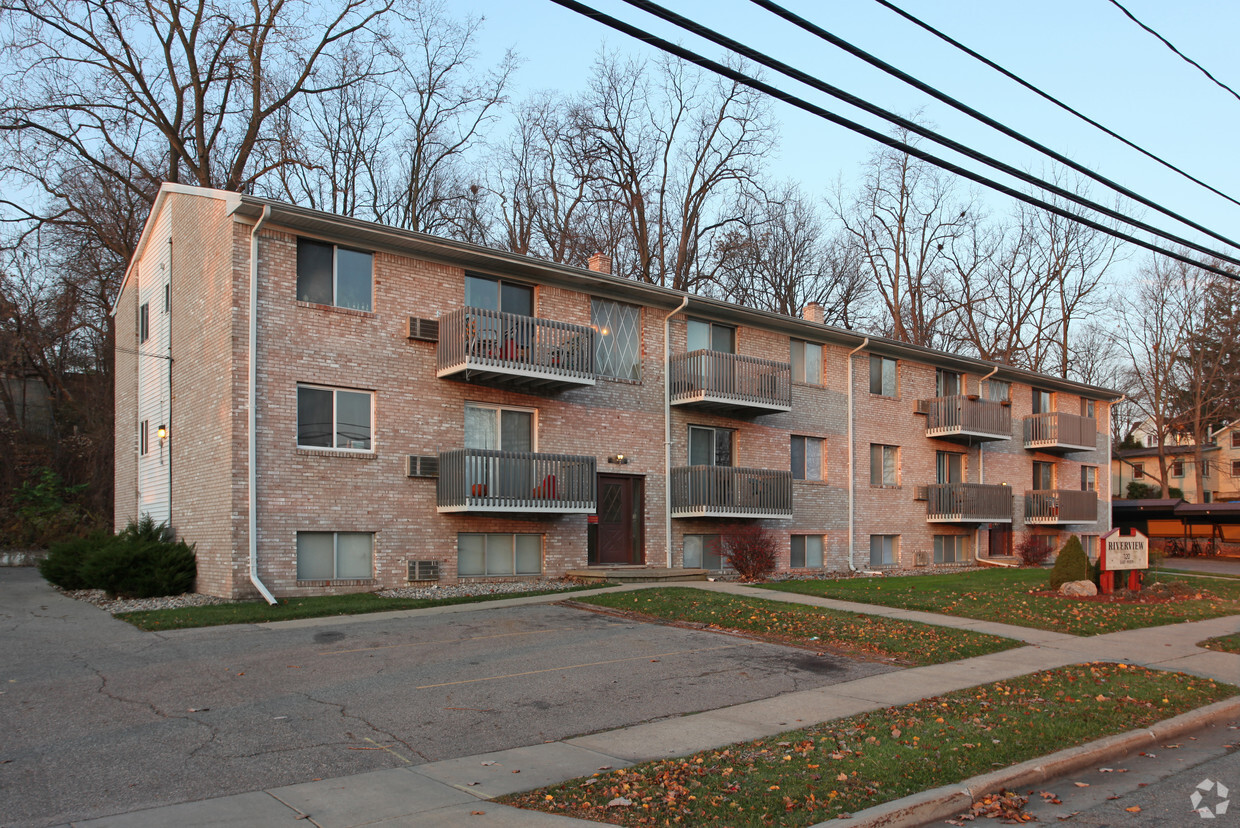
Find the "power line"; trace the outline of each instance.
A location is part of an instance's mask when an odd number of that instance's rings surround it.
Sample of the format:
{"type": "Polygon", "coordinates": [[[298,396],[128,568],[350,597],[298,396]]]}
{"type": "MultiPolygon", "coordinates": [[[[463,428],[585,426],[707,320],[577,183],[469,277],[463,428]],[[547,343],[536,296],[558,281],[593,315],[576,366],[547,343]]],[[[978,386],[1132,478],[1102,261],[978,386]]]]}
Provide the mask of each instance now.
{"type": "Polygon", "coordinates": [[[810,22],[770,0],[751,0],[751,2],[881,70],[1013,139],[1048,156],[1059,163],[1119,193],[1220,241],[1237,247],[1236,243],[1173,211],[1167,209],[1129,189],[1003,124],[947,94],[810,22]]]}
{"type": "Polygon", "coordinates": [[[874,130],[673,43],[574,0],[550,0],[556,4],[693,64],[862,135],[875,141],[1013,198],[1087,227],[1205,271],[1237,281],[1240,277],[1217,266],[1197,261],[1185,255],[1107,226],[1005,185],[874,130]]]}
{"type": "Polygon", "coordinates": [[[886,0],[874,0],[881,5],[1001,74],[1061,109],[1071,114],[1150,159],[1239,207],[1240,201],[1147,150],[1093,119],[939,30],[886,0]]]}
{"type": "MultiPolygon", "coordinates": [[[[629,4],[746,58],[819,90],[992,168],[1086,208],[1209,256],[1240,266],[1240,260],[1133,218],[996,159],[937,133],[920,124],[891,112],[786,64],[667,9],[649,0],[624,0],[629,4]]],[[[1121,188],[1123,192],[1142,202],[1234,247],[1240,247],[1237,243],[1190,221],[1148,200],[1121,188]]]]}
{"type": "Polygon", "coordinates": [[[1196,68],[1217,85],[1228,92],[1240,101],[1240,94],[1214,77],[1211,73],[1198,63],[1184,54],[1164,37],[1156,31],[1138,19],[1125,7],[1115,0],[1108,0],[1126,16],[1141,28],[1158,39],[1180,58],[1196,68]]]}

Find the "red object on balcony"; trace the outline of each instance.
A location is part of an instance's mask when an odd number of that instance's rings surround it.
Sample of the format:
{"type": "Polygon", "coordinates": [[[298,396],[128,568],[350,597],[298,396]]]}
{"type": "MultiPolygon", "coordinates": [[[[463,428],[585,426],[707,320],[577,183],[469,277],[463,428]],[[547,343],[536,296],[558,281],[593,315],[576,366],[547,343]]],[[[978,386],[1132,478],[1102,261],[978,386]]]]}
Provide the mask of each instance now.
{"type": "Polygon", "coordinates": [[[486,497],[488,492],[487,485],[483,483],[474,483],[471,488],[471,493],[473,497],[486,497]]]}
{"type": "Polygon", "coordinates": [[[533,496],[537,498],[547,498],[554,499],[556,496],[556,479],[555,475],[547,475],[544,479],[541,485],[534,487],[533,496]]]}

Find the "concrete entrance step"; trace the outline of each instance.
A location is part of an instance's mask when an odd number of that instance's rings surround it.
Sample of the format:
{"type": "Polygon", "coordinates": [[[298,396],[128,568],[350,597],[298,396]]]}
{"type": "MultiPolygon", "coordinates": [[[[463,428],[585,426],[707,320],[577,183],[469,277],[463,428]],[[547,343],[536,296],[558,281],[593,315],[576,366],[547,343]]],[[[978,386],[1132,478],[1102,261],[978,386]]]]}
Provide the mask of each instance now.
{"type": "Polygon", "coordinates": [[[1019,559],[1015,556],[979,556],[976,560],[979,565],[999,567],[1019,567],[1021,563],[1019,559]]]}
{"type": "Polygon", "coordinates": [[[640,583],[690,581],[707,581],[709,572],[704,569],[670,568],[629,566],[596,566],[567,572],[566,576],[589,582],[610,581],[620,583],[640,583]]]}

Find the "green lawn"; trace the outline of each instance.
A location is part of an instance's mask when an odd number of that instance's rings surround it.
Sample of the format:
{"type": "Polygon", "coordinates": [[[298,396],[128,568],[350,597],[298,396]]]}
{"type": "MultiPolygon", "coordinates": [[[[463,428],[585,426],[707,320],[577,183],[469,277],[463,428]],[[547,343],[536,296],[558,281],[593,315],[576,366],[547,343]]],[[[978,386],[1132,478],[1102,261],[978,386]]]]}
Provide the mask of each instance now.
{"type": "Polygon", "coordinates": [[[1028,569],[985,569],[955,574],[792,581],[763,585],[770,589],[851,601],[914,609],[1079,635],[1089,635],[1203,619],[1240,613],[1240,582],[1183,578],[1163,573],[1151,576],[1152,580],[1178,582],[1200,592],[1202,597],[1172,603],[1139,605],[1096,602],[1030,594],[1035,590],[1048,589],[1048,571],[1028,569]]]}
{"type": "Polygon", "coordinates": [[[1233,695],[1237,688],[1196,677],[1108,663],[1094,663],[1041,672],[785,733],[774,737],[580,778],[555,786],[500,798],[506,804],[572,817],[629,826],[650,825],[805,826],[1041,756],[1107,736],[1136,729],[1233,695]]]}
{"type": "Polygon", "coordinates": [[[635,613],[662,620],[703,624],[714,628],[740,631],[768,640],[856,655],[886,658],[919,665],[947,662],[1020,646],[1023,642],[979,633],[861,614],[832,611],[810,606],[730,595],[683,587],[666,587],[577,598],[580,602],[635,613]]]}
{"type": "Polygon", "coordinates": [[[1240,633],[1214,638],[1199,643],[1198,646],[1213,650],[1240,654],[1240,633]]]}
{"type": "Polygon", "coordinates": [[[387,598],[370,593],[283,599],[273,606],[260,601],[158,610],[118,613],[116,617],[142,629],[151,631],[235,624],[244,624],[321,617],[351,615],[481,602],[548,594],[558,594],[597,589],[615,584],[600,583],[573,587],[565,590],[537,591],[432,599],[387,598]]]}

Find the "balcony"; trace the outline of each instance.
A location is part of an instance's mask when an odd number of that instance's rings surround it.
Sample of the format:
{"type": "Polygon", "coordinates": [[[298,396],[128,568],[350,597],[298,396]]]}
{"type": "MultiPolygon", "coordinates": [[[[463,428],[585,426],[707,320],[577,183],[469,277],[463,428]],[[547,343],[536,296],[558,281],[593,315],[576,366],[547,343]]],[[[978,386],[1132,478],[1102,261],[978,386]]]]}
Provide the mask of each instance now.
{"type": "Polygon", "coordinates": [[[441,453],[437,491],[438,512],[541,514],[593,514],[596,510],[596,461],[595,457],[476,449],[459,449],[441,453]]]}
{"type": "Polygon", "coordinates": [[[926,486],[927,521],[933,523],[1011,523],[1013,519],[1013,493],[1008,485],[958,483],[954,484],[937,484],[926,486]]]}
{"type": "Polygon", "coordinates": [[[717,466],[673,467],[671,477],[671,513],[674,518],[754,518],[783,519],[792,517],[792,473],[785,471],[717,466]]]}
{"type": "Polygon", "coordinates": [[[1096,522],[1097,518],[1097,493],[1093,491],[1063,490],[1036,490],[1025,493],[1025,524],[1042,525],[1053,525],[1096,522]]]}
{"type": "Polygon", "coordinates": [[[1096,423],[1093,418],[1058,412],[1031,415],[1024,420],[1024,445],[1025,449],[1054,453],[1066,453],[1080,451],[1091,451],[1097,449],[1097,432],[1096,423]]]}
{"type": "Polygon", "coordinates": [[[919,409],[927,414],[926,433],[927,437],[969,444],[1010,439],[1012,435],[1010,406],[999,402],[958,394],[919,401],[919,409]]]}
{"type": "Polygon", "coordinates": [[[709,350],[698,350],[672,356],[670,367],[670,404],[729,414],[758,415],[791,411],[791,364],[709,350]]]}
{"type": "Polygon", "coordinates": [[[464,308],[448,314],[440,320],[437,360],[437,376],[531,392],[557,391],[572,387],[595,385],[593,329],[587,327],[551,320],[475,308],[464,308]]]}

